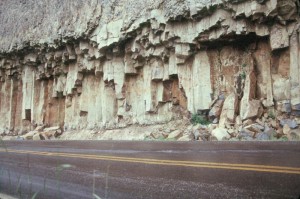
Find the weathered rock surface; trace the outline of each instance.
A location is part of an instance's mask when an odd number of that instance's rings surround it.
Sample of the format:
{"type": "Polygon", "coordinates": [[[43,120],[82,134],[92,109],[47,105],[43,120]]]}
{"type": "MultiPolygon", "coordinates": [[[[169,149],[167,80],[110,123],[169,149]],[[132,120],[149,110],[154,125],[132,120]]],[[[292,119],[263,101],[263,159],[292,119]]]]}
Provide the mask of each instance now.
{"type": "Polygon", "coordinates": [[[181,135],[182,137],[182,132],[180,130],[176,130],[172,132],[168,135],[168,139],[176,139],[180,137],[181,135]]]}
{"type": "Polygon", "coordinates": [[[212,136],[216,137],[218,141],[220,141],[225,140],[230,138],[230,136],[226,129],[224,128],[217,128],[213,130],[212,131],[212,136]]]}
{"type": "Polygon", "coordinates": [[[295,120],[287,119],[282,119],[280,122],[281,125],[284,126],[286,125],[290,128],[294,129],[298,127],[298,125],[296,121],[295,120]]]}
{"type": "Polygon", "coordinates": [[[32,137],[34,137],[39,133],[36,131],[31,131],[22,136],[22,138],[26,139],[24,140],[30,140],[34,138],[32,137]]]}
{"type": "Polygon", "coordinates": [[[32,138],[32,140],[41,140],[40,135],[38,132],[37,134],[35,134],[32,138]]]}
{"type": "MultiPolygon", "coordinates": [[[[83,3],[79,0],[69,1],[30,0],[26,1],[11,0],[0,2],[0,129],[4,129],[5,134],[15,134],[36,129],[41,138],[49,139],[60,136],[63,131],[77,130],[98,131],[102,129],[110,130],[127,127],[131,125],[150,125],[169,122],[175,119],[185,118],[188,114],[205,113],[221,128],[231,129],[230,134],[216,137],[219,139],[233,137],[242,130],[242,122],[254,121],[266,114],[261,123],[265,124],[274,121],[275,115],[268,114],[270,109],[287,119],[300,116],[300,58],[298,0],[268,0],[264,1],[250,0],[218,0],[214,1],[204,0],[137,1],[133,0],[88,0],[83,3]],[[44,129],[45,126],[56,126],[52,129],[44,129]]],[[[262,128],[258,130],[251,126],[248,130],[259,134],[261,139],[265,139],[262,128]]],[[[185,137],[181,140],[189,139],[187,135],[179,134],[173,138],[185,137]]],[[[171,130],[162,135],[165,138],[172,135],[171,130]]],[[[34,135],[28,134],[25,139],[33,139],[34,135]]],[[[293,124],[290,128],[299,128],[293,124]]],[[[216,132],[224,132],[217,128],[216,132]]],[[[196,139],[202,136],[197,134],[196,139]]]]}

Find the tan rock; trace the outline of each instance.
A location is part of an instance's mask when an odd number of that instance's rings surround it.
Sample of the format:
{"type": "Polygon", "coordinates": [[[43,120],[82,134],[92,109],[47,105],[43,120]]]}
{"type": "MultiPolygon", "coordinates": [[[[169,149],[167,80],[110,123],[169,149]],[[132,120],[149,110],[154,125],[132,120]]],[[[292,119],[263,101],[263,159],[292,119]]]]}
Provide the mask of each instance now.
{"type": "Polygon", "coordinates": [[[273,86],[274,99],[279,102],[282,101],[290,99],[291,95],[290,80],[281,76],[277,74],[273,75],[272,74],[273,86]]]}
{"type": "Polygon", "coordinates": [[[249,53],[245,53],[236,49],[231,46],[224,46],[220,52],[221,71],[221,73],[217,71],[220,70],[220,69],[216,69],[215,73],[220,73],[223,77],[222,81],[218,84],[220,91],[224,92],[224,91],[229,94],[234,93],[240,96],[241,96],[244,85],[244,75],[246,75],[248,71],[248,70],[252,69],[253,65],[253,61],[252,58],[249,53]],[[240,70],[240,74],[238,73],[240,70]]]}
{"type": "MultiPolygon", "coordinates": [[[[278,68],[278,74],[282,77],[287,79],[289,78],[290,70],[290,55],[289,48],[287,48],[283,50],[278,54],[279,55],[273,56],[273,62],[272,60],[273,66],[273,67],[278,68]]],[[[273,92],[275,92],[274,89],[273,92]]],[[[273,80],[274,82],[274,79],[273,80]]]]}
{"type": "Polygon", "coordinates": [[[299,126],[300,124],[300,118],[296,118],[294,119],[299,126]]]}
{"type": "Polygon", "coordinates": [[[285,124],[283,127],[283,132],[285,135],[289,135],[291,133],[291,129],[288,124],[285,124]]]}
{"type": "Polygon", "coordinates": [[[35,135],[38,134],[38,131],[31,131],[27,133],[24,135],[20,137],[22,137],[27,140],[32,140],[35,135]]]}
{"type": "Polygon", "coordinates": [[[253,124],[254,123],[253,120],[249,119],[248,119],[243,122],[243,126],[247,126],[253,124]]]}
{"type": "Polygon", "coordinates": [[[274,105],[273,100],[272,80],[271,73],[271,51],[269,48],[269,44],[265,42],[260,42],[258,45],[256,52],[254,53],[257,66],[258,73],[257,80],[257,84],[258,88],[257,88],[259,95],[260,98],[264,98],[263,103],[265,107],[270,107],[274,105]]]}
{"type": "Polygon", "coordinates": [[[185,129],[190,130],[195,130],[193,129],[194,125],[190,124],[192,125],[190,125],[185,129]]]}
{"type": "Polygon", "coordinates": [[[242,107],[244,108],[241,110],[242,118],[244,120],[252,118],[260,117],[261,113],[262,113],[261,110],[261,104],[260,100],[253,100],[249,101],[247,105],[242,107]]]}
{"type": "Polygon", "coordinates": [[[257,118],[255,122],[257,123],[261,126],[265,126],[265,124],[261,119],[257,118]]]}
{"type": "Polygon", "coordinates": [[[161,134],[162,133],[156,132],[151,132],[150,135],[152,138],[157,139],[161,137],[161,136],[166,137],[161,134]]]}
{"type": "Polygon", "coordinates": [[[263,131],[264,130],[264,126],[262,126],[258,124],[253,124],[246,126],[243,128],[252,132],[258,133],[263,131]]]}
{"type": "Polygon", "coordinates": [[[221,114],[224,101],[225,100],[217,100],[213,105],[209,112],[209,117],[219,118],[219,117],[221,114]]]}
{"type": "Polygon", "coordinates": [[[270,124],[271,126],[272,127],[276,129],[278,129],[279,125],[280,124],[275,121],[276,120],[271,120],[270,124]]]}
{"type": "Polygon", "coordinates": [[[229,123],[229,122],[225,124],[225,128],[228,129],[232,129],[233,127],[233,123],[229,123]]]}
{"type": "Polygon", "coordinates": [[[40,133],[39,134],[39,135],[42,141],[43,140],[47,140],[50,139],[46,136],[48,135],[42,132],[40,133]]]}
{"type": "Polygon", "coordinates": [[[238,137],[243,140],[247,140],[247,138],[250,138],[251,141],[253,137],[254,138],[256,134],[257,133],[246,129],[242,129],[238,134],[238,137]]]}
{"type": "Polygon", "coordinates": [[[199,110],[208,110],[212,99],[211,98],[212,88],[210,79],[210,64],[208,55],[206,51],[200,51],[195,55],[192,67],[191,76],[192,74],[192,84],[190,84],[190,80],[187,81],[188,85],[186,89],[190,88],[192,92],[191,101],[194,105],[192,112],[195,112],[199,110]],[[202,73],[209,75],[209,76],[204,76],[200,74],[204,74],[202,73]]]}
{"type": "Polygon", "coordinates": [[[276,131],[278,135],[284,135],[283,130],[282,128],[278,128],[276,131]]]}
{"type": "Polygon", "coordinates": [[[35,140],[41,140],[40,135],[39,133],[38,133],[34,135],[32,139],[35,140]]]}
{"type": "Polygon", "coordinates": [[[40,133],[44,136],[48,138],[48,139],[57,137],[62,134],[62,131],[59,126],[56,126],[52,127],[46,128],[40,133]]]}
{"type": "Polygon", "coordinates": [[[167,138],[169,134],[169,132],[162,132],[162,136],[165,138],[167,138]]]}
{"type": "Polygon", "coordinates": [[[233,129],[228,129],[228,132],[231,136],[235,136],[234,135],[236,131],[233,129]]]}
{"type": "Polygon", "coordinates": [[[230,134],[228,133],[226,129],[222,128],[217,128],[213,130],[212,131],[212,136],[216,137],[218,141],[225,140],[230,138],[230,134]]]}
{"type": "Polygon", "coordinates": [[[297,32],[295,31],[294,30],[290,38],[290,79],[291,91],[290,89],[291,97],[291,106],[296,105],[300,103],[300,83],[299,70],[300,72],[299,65],[300,58],[299,55],[299,47],[300,49],[299,40],[299,36],[297,32]]]}
{"type": "Polygon", "coordinates": [[[182,137],[182,133],[183,134],[181,130],[176,130],[172,132],[168,135],[168,139],[176,139],[180,137],[181,135],[182,137]]]}
{"type": "Polygon", "coordinates": [[[238,128],[243,125],[243,123],[240,116],[237,116],[235,120],[235,127],[238,128]]]}
{"type": "Polygon", "coordinates": [[[241,118],[243,121],[250,118],[257,116],[258,112],[260,107],[260,101],[258,100],[251,100],[255,98],[256,90],[256,76],[254,72],[253,71],[246,75],[246,78],[244,90],[244,94],[242,99],[240,103],[240,114],[241,118]]]}
{"type": "Polygon", "coordinates": [[[53,127],[49,127],[44,129],[44,132],[48,132],[55,131],[59,130],[61,128],[59,126],[55,126],[53,127]]]}
{"type": "Polygon", "coordinates": [[[192,140],[189,135],[185,135],[181,137],[176,141],[191,141],[192,140]]]}
{"type": "Polygon", "coordinates": [[[238,96],[233,93],[226,98],[223,106],[221,116],[220,115],[219,127],[224,128],[227,122],[233,123],[235,120],[236,114],[238,111],[238,96]]]}
{"type": "Polygon", "coordinates": [[[44,130],[44,126],[37,126],[35,129],[35,131],[42,132],[44,130]]]}
{"type": "Polygon", "coordinates": [[[209,132],[211,133],[214,129],[218,128],[218,125],[216,124],[209,124],[208,129],[209,132]]]}

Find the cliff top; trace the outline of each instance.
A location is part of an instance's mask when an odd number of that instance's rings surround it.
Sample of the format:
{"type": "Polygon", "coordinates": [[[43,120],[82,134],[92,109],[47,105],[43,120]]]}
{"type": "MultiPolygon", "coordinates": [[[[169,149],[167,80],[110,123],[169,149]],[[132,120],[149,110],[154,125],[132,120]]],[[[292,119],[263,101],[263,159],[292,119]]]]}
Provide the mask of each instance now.
{"type": "Polygon", "coordinates": [[[201,15],[211,7],[222,4],[229,3],[236,4],[245,0],[172,0],[167,1],[161,0],[92,0],[70,0],[66,1],[56,0],[5,0],[0,2],[0,52],[5,53],[21,49],[30,46],[40,45],[55,46],[56,44],[81,37],[90,37],[94,29],[110,22],[122,19],[122,23],[123,29],[127,29],[137,20],[142,18],[147,19],[154,13],[159,12],[160,16],[168,20],[175,19],[180,16],[184,16],[201,15]]]}

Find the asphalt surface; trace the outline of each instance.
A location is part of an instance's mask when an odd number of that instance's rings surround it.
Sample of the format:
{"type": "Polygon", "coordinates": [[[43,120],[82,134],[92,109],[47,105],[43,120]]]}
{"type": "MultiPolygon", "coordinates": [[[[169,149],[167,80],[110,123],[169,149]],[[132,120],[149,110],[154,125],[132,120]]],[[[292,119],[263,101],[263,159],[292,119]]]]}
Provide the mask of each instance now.
{"type": "Polygon", "coordinates": [[[287,198],[296,199],[300,198],[300,142],[192,142],[143,142],[89,141],[10,141],[1,144],[0,153],[0,192],[15,196],[19,198],[74,198],[82,199],[89,198],[114,199],[149,198],[153,199],[218,198],[262,198],[283,199],[287,198]]]}

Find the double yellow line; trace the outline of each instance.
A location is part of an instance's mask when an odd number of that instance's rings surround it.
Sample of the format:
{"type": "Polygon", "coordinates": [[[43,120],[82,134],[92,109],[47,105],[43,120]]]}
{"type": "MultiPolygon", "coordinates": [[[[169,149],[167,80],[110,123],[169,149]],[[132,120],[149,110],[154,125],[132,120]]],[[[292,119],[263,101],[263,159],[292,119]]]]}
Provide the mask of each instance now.
{"type": "Polygon", "coordinates": [[[34,151],[20,150],[10,150],[12,149],[6,150],[0,149],[0,152],[14,153],[19,154],[27,154],[43,156],[61,157],[86,159],[97,160],[111,161],[133,163],[138,163],[156,165],[179,166],[188,167],[219,169],[240,170],[245,171],[268,172],[275,173],[296,174],[300,175],[300,167],[291,167],[275,166],[265,165],[243,164],[235,164],[227,163],[209,162],[187,161],[166,160],[160,159],[136,158],[116,156],[91,155],[83,154],[67,153],[47,152],[34,151]]]}

